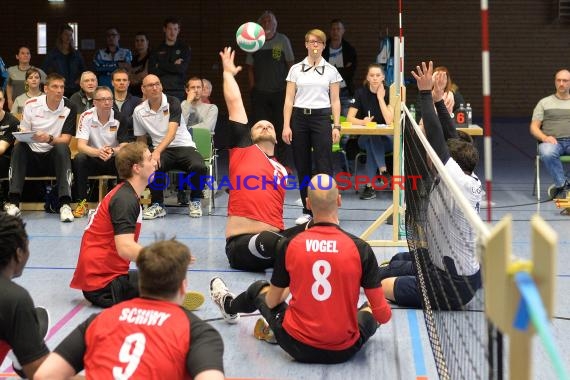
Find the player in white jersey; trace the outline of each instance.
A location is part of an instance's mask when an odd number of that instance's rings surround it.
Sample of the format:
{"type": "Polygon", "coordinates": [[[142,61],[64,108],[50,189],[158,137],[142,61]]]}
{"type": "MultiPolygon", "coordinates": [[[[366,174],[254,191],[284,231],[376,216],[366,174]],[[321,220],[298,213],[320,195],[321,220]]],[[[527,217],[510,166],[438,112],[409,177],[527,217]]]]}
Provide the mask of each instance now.
{"type": "MultiPolygon", "coordinates": [[[[432,307],[442,309],[460,309],[471,300],[481,285],[480,268],[475,249],[475,233],[447,188],[437,177],[430,192],[427,209],[427,228],[434,228],[433,232],[426,231],[429,252],[424,248],[415,255],[422,255],[429,264],[421,267],[424,275],[432,279],[426,281],[427,293],[432,307]],[[444,209],[451,210],[452,217],[441,216],[444,209]],[[438,280],[432,280],[436,275],[438,280]]],[[[413,74],[417,81],[426,136],[432,147],[444,164],[447,172],[458,186],[473,208],[478,212],[482,194],[481,182],[473,172],[479,158],[477,150],[472,143],[459,139],[443,100],[443,82],[441,74],[433,74],[433,65],[431,61],[428,66],[424,63],[413,74]]],[[[386,298],[400,305],[421,308],[423,304],[412,256],[408,251],[396,255],[385,265],[380,266],[382,285],[386,298]]]]}

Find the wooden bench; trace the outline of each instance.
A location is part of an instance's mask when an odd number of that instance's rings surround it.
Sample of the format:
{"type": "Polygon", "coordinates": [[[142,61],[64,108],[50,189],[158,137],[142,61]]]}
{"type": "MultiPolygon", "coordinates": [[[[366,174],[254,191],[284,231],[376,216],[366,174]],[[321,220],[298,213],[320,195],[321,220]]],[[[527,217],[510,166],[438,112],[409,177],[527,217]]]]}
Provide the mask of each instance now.
{"type": "MultiPolygon", "coordinates": [[[[117,180],[117,177],[112,175],[101,175],[97,176],[89,176],[88,179],[98,181],[98,202],[101,202],[107,193],[107,182],[110,180],[117,180]]],[[[20,206],[19,208],[23,211],[35,211],[44,210],[44,202],[20,202],[20,206]]],[[[35,177],[25,177],[25,181],[30,181],[39,180],[55,182],[57,178],[54,176],[39,176],[35,177]]],[[[89,208],[97,208],[97,203],[89,202],[89,208]]],[[[8,181],[8,178],[1,178],[0,181],[8,181]]],[[[76,207],[73,203],[72,208],[76,207]]]]}

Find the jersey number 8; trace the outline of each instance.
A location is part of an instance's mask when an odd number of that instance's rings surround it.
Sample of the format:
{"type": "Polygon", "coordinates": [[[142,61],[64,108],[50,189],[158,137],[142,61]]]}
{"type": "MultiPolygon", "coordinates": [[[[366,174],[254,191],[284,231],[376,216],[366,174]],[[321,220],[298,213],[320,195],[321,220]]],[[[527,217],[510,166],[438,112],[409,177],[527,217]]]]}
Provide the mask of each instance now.
{"type": "Polygon", "coordinates": [[[331,297],[332,289],[330,282],[326,279],[331,275],[331,266],[329,262],[325,260],[317,260],[312,267],[312,273],[315,280],[311,288],[311,292],[314,298],[318,301],[324,301],[331,297]]]}

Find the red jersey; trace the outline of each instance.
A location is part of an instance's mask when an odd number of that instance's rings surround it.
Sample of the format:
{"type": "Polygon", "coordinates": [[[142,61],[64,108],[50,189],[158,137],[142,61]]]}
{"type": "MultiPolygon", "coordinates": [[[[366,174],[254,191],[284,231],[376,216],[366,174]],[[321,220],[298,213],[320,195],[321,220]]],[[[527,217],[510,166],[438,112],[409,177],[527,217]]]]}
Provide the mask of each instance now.
{"type": "Polygon", "coordinates": [[[377,262],[371,249],[364,241],[345,232],[335,225],[323,223],[319,223],[292,238],[277,254],[274,272],[271,281],[273,285],[280,287],[290,287],[292,297],[284,318],[283,326],[287,333],[295,339],[312,347],[329,350],[342,350],[351,347],[360,336],[356,312],[361,286],[366,289],[381,287],[377,262]]]}
{"type": "Polygon", "coordinates": [[[85,333],[85,343],[86,349],[83,362],[87,379],[129,378],[130,379],[190,379],[186,367],[187,358],[190,347],[190,325],[189,317],[181,307],[173,303],[141,298],[136,298],[116,305],[102,312],[89,324],[85,333]]]}
{"type": "Polygon", "coordinates": [[[251,145],[243,148],[237,147],[230,149],[229,164],[229,172],[231,184],[228,205],[228,215],[245,217],[263,222],[282,230],[284,229],[283,216],[283,205],[285,197],[285,177],[287,173],[284,167],[274,158],[270,158],[256,145],[251,145]]]}
{"type": "Polygon", "coordinates": [[[128,274],[130,260],[120,257],[115,246],[115,235],[134,233],[134,239],[138,242],[142,219],[142,213],[138,195],[127,180],[117,186],[105,196],[88,223],[83,234],[77,266],[70,287],[86,291],[95,291],[103,288],[115,278],[119,276],[128,274]]]}

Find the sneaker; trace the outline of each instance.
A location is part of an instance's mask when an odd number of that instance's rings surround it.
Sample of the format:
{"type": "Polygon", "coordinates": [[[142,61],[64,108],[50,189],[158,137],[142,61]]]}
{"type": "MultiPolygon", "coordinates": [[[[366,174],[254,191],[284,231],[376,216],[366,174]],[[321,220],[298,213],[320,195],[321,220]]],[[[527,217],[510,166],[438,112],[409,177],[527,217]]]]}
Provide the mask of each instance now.
{"type": "Polygon", "coordinates": [[[204,295],[202,293],[195,291],[190,291],[185,294],[182,304],[183,307],[190,311],[193,311],[199,308],[204,303],[205,299],[204,295]]]}
{"type": "Polygon", "coordinates": [[[19,208],[15,205],[11,203],[5,203],[4,207],[4,211],[9,215],[13,216],[17,216],[16,217],[21,215],[21,212],[19,208]]]}
{"type": "Polygon", "coordinates": [[[224,319],[228,323],[233,324],[237,323],[240,316],[239,314],[230,314],[225,311],[224,307],[225,301],[227,297],[235,298],[234,294],[230,293],[226,285],[223,280],[219,277],[214,277],[210,282],[210,297],[218,307],[220,310],[224,319]]]}
{"type": "Polygon", "coordinates": [[[566,197],[566,195],[565,186],[560,187],[556,187],[553,183],[553,185],[549,186],[547,192],[550,199],[562,199],[566,197]]]}
{"type": "Polygon", "coordinates": [[[64,204],[60,209],[60,218],[61,222],[73,222],[74,220],[74,215],[69,204],[64,204]]]}
{"type": "Polygon", "coordinates": [[[165,210],[162,206],[157,203],[154,203],[143,211],[143,220],[150,220],[163,217],[167,214],[165,210]]]}
{"type": "Polygon", "coordinates": [[[295,201],[295,205],[301,207],[303,207],[303,203],[301,198],[299,198],[295,201]]]}
{"type": "Polygon", "coordinates": [[[298,225],[302,225],[307,223],[311,221],[312,220],[312,216],[308,214],[303,214],[295,220],[295,224],[298,225]]]}
{"type": "Polygon", "coordinates": [[[359,197],[360,199],[364,200],[368,200],[376,198],[376,193],[375,189],[371,186],[370,185],[366,185],[363,189],[359,197]]]}
{"type": "Polygon", "coordinates": [[[76,207],[73,211],[73,216],[77,218],[81,218],[88,214],[89,211],[88,206],[86,199],[83,199],[78,203],[76,207]]]}
{"type": "Polygon", "coordinates": [[[183,190],[178,190],[177,195],[177,201],[179,205],[188,205],[188,197],[185,191],[183,190]]]}
{"type": "Polygon", "coordinates": [[[254,332],[253,334],[256,339],[265,341],[271,344],[277,344],[275,337],[273,332],[267,323],[264,318],[259,318],[256,323],[254,328],[254,332]]]}
{"type": "Polygon", "coordinates": [[[202,211],[201,202],[199,199],[198,201],[194,201],[190,202],[189,209],[189,216],[193,218],[198,218],[202,216],[202,211]]]}

